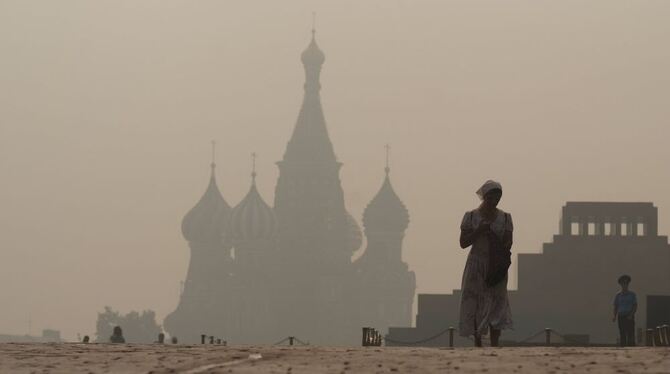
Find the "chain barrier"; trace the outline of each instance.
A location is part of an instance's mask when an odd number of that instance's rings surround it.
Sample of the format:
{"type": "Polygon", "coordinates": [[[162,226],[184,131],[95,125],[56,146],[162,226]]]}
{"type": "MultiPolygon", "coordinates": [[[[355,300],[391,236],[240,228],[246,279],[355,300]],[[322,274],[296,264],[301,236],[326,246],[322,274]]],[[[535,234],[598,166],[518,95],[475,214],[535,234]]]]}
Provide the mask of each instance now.
{"type": "Polygon", "coordinates": [[[289,336],[273,344],[274,345],[280,345],[286,342],[287,341],[289,341],[289,345],[294,345],[293,342],[297,342],[299,344],[303,346],[306,346],[310,344],[308,343],[306,343],[299,339],[299,338],[291,336],[289,336]]]}
{"type": "MultiPolygon", "coordinates": [[[[519,344],[525,344],[530,343],[530,341],[541,335],[546,334],[553,334],[557,336],[563,340],[563,344],[571,344],[580,346],[585,344],[584,343],[576,341],[567,337],[564,335],[553,329],[544,329],[520,341],[519,344]]],[[[559,343],[553,343],[556,344],[561,344],[559,343]]],[[[546,340],[545,343],[546,345],[546,340]]]]}
{"type": "Polygon", "coordinates": [[[384,338],[385,341],[397,344],[412,345],[424,343],[430,341],[439,337],[445,334],[446,333],[448,333],[451,328],[448,328],[438,333],[427,338],[416,341],[409,342],[407,341],[402,341],[386,338],[384,338]]]}

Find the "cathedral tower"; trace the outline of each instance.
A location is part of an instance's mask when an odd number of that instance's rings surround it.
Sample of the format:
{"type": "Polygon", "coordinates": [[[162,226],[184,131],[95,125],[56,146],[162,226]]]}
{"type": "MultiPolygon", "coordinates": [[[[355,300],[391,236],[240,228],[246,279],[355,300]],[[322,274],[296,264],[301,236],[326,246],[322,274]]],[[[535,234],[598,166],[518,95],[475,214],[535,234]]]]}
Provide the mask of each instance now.
{"type": "Polygon", "coordinates": [[[320,71],[326,57],[316,43],[314,29],[311,42],[301,56],[305,72],[304,99],[291,137],[282,160],[277,163],[280,173],[275,192],[275,211],[279,224],[278,245],[282,263],[282,283],[286,286],[284,304],[286,304],[282,319],[286,321],[287,333],[302,334],[307,340],[311,337],[334,338],[329,341],[337,341],[342,329],[337,324],[348,319],[341,309],[346,297],[346,287],[342,282],[352,271],[351,262],[352,248],[348,232],[349,226],[339,174],[341,164],[337,160],[327,130],[320,97],[320,71]]]}
{"type": "Polygon", "coordinates": [[[233,307],[222,313],[233,314],[232,322],[228,326],[227,336],[241,343],[269,342],[274,339],[279,339],[276,330],[276,315],[272,311],[273,306],[281,303],[273,287],[276,281],[276,247],[277,221],[273,210],[262,198],[256,187],[255,154],[253,154],[254,163],[250,191],[232,211],[227,230],[227,236],[232,241],[234,248],[234,270],[231,285],[233,289],[233,307]]]}
{"type": "Polygon", "coordinates": [[[415,276],[402,259],[402,244],[409,221],[409,214],[404,204],[393,189],[390,179],[390,170],[387,160],[386,174],[382,187],[365,209],[363,217],[363,222],[367,239],[367,247],[364,253],[355,263],[360,287],[360,292],[359,306],[363,324],[370,325],[385,331],[391,326],[411,325],[411,316],[415,290],[415,276]]]}
{"type": "Polygon", "coordinates": [[[227,283],[232,264],[230,254],[231,245],[224,235],[231,212],[231,208],[220,193],[215,176],[216,165],[212,159],[211,168],[211,175],[207,189],[196,205],[186,214],[182,221],[182,234],[189,244],[191,255],[186,278],[177,309],[166,317],[164,324],[170,335],[179,337],[182,342],[195,342],[199,340],[200,331],[209,331],[214,332],[215,326],[220,325],[217,310],[221,309],[221,303],[226,303],[227,283]]]}

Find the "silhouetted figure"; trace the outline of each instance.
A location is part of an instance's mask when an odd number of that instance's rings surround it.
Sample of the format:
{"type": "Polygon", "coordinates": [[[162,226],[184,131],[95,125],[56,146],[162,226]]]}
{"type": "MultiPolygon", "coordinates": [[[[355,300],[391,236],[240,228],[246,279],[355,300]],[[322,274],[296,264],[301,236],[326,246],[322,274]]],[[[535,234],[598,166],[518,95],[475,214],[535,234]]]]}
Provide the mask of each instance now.
{"type": "Polygon", "coordinates": [[[498,346],[501,330],[512,328],[512,319],[507,292],[507,278],[505,266],[501,252],[510,252],[513,236],[513,227],[511,215],[497,208],[502,195],[501,183],[489,180],[476,192],[482,202],[478,208],[465,213],[461,225],[460,245],[463,249],[472,246],[466,263],[462,280],[462,294],[460,310],[459,332],[461,336],[474,336],[475,346],[482,347],[481,337],[491,331],[491,346],[498,346]],[[494,276],[494,272],[503,272],[503,276],[494,276]]]}
{"type": "Polygon", "coordinates": [[[620,346],[635,346],[635,315],[637,308],[637,303],[636,294],[628,289],[631,279],[630,275],[623,275],[618,278],[618,282],[621,287],[621,291],[617,293],[614,299],[613,322],[618,319],[618,324],[620,335],[620,346]]]}
{"type": "Polygon", "coordinates": [[[125,343],[125,339],[123,336],[122,330],[120,326],[115,326],[113,330],[113,334],[110,338],[110,342],[113,343],[125,343]]]}
{"type": "Polygon", "coordinates": [[[82,341],[84,343],[89,343],[90,339],[88,335],[85,335],[82,341]]]}

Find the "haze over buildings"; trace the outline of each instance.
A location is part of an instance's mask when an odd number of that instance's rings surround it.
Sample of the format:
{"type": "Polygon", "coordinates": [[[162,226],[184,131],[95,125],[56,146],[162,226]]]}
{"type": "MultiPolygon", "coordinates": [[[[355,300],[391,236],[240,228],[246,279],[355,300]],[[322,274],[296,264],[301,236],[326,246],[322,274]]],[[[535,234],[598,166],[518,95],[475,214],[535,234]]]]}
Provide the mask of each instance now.
{"type": "Polygon", "coordinates": [[[500,179],[506,191],[501,206],[515,216],[515,252],[536,252],[555,232],[557,211],[567,200],[652,201],[659,209],[659,232],[670,232],[670,199],[668,192],[670,65],[669,35],[670,4],[664,1],[471,2],[393,1],[187,2],[183,1],[31,2],[15,0],[0,3],[0,228],[0,294],[7,302],[0,313],[0,332],[25,333],[30,315],[34,333],[48,327],[61,329],[65,339],[93,332],[96,313],[106,305],[122,310],[153,308],[161,319],[175,308],[190,255],[179,230],[182,216],[201,195],[209,173],[209,140],[218,139],[217,173],[220,189],[233,206],[248,192],[250,154],[257,151],[258,189],[266,201],[273,201],[278,171],[274,162],[281,159],[302,98],[303,70],[295,59],[309,41],[312,11],[318,12],[319,45],[329,54],[321,77],[324,111],[342,169],[340,174],[348,210],[358,220],[383,178],[384,144],[392,145],[393,185],[413,215],[406,237],[404,259],[417,275],[417,293],[444,293],[459,287],[466,252],[457,247],[458,226],[463,213],[478,204],[473,191],[487,178],[500,179]]]}

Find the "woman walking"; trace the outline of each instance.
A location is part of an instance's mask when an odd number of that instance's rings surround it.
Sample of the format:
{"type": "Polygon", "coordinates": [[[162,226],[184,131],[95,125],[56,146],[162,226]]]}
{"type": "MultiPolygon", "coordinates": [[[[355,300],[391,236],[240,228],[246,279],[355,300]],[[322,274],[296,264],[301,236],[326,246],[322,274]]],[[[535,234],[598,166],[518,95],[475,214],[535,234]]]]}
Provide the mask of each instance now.
{"type": "Polygon", "coordinates": [[[512,317],[507,294],[507,271],[513,238],[513,225],[511,215],[497,208],[502,195],[502,188],[499,182],[489,180],[476,192],[482,202],[478,208],[465,213],[461,225],[460,245],[463,249],[472,246],[466,263],[462,280],[462,294],[460,310],[459,332],[462,337],[474,336],[475,346],[482,347],[482,336],[491,331],[491,346],[498,346],[502,329],[512,328],[512,317]]]}

